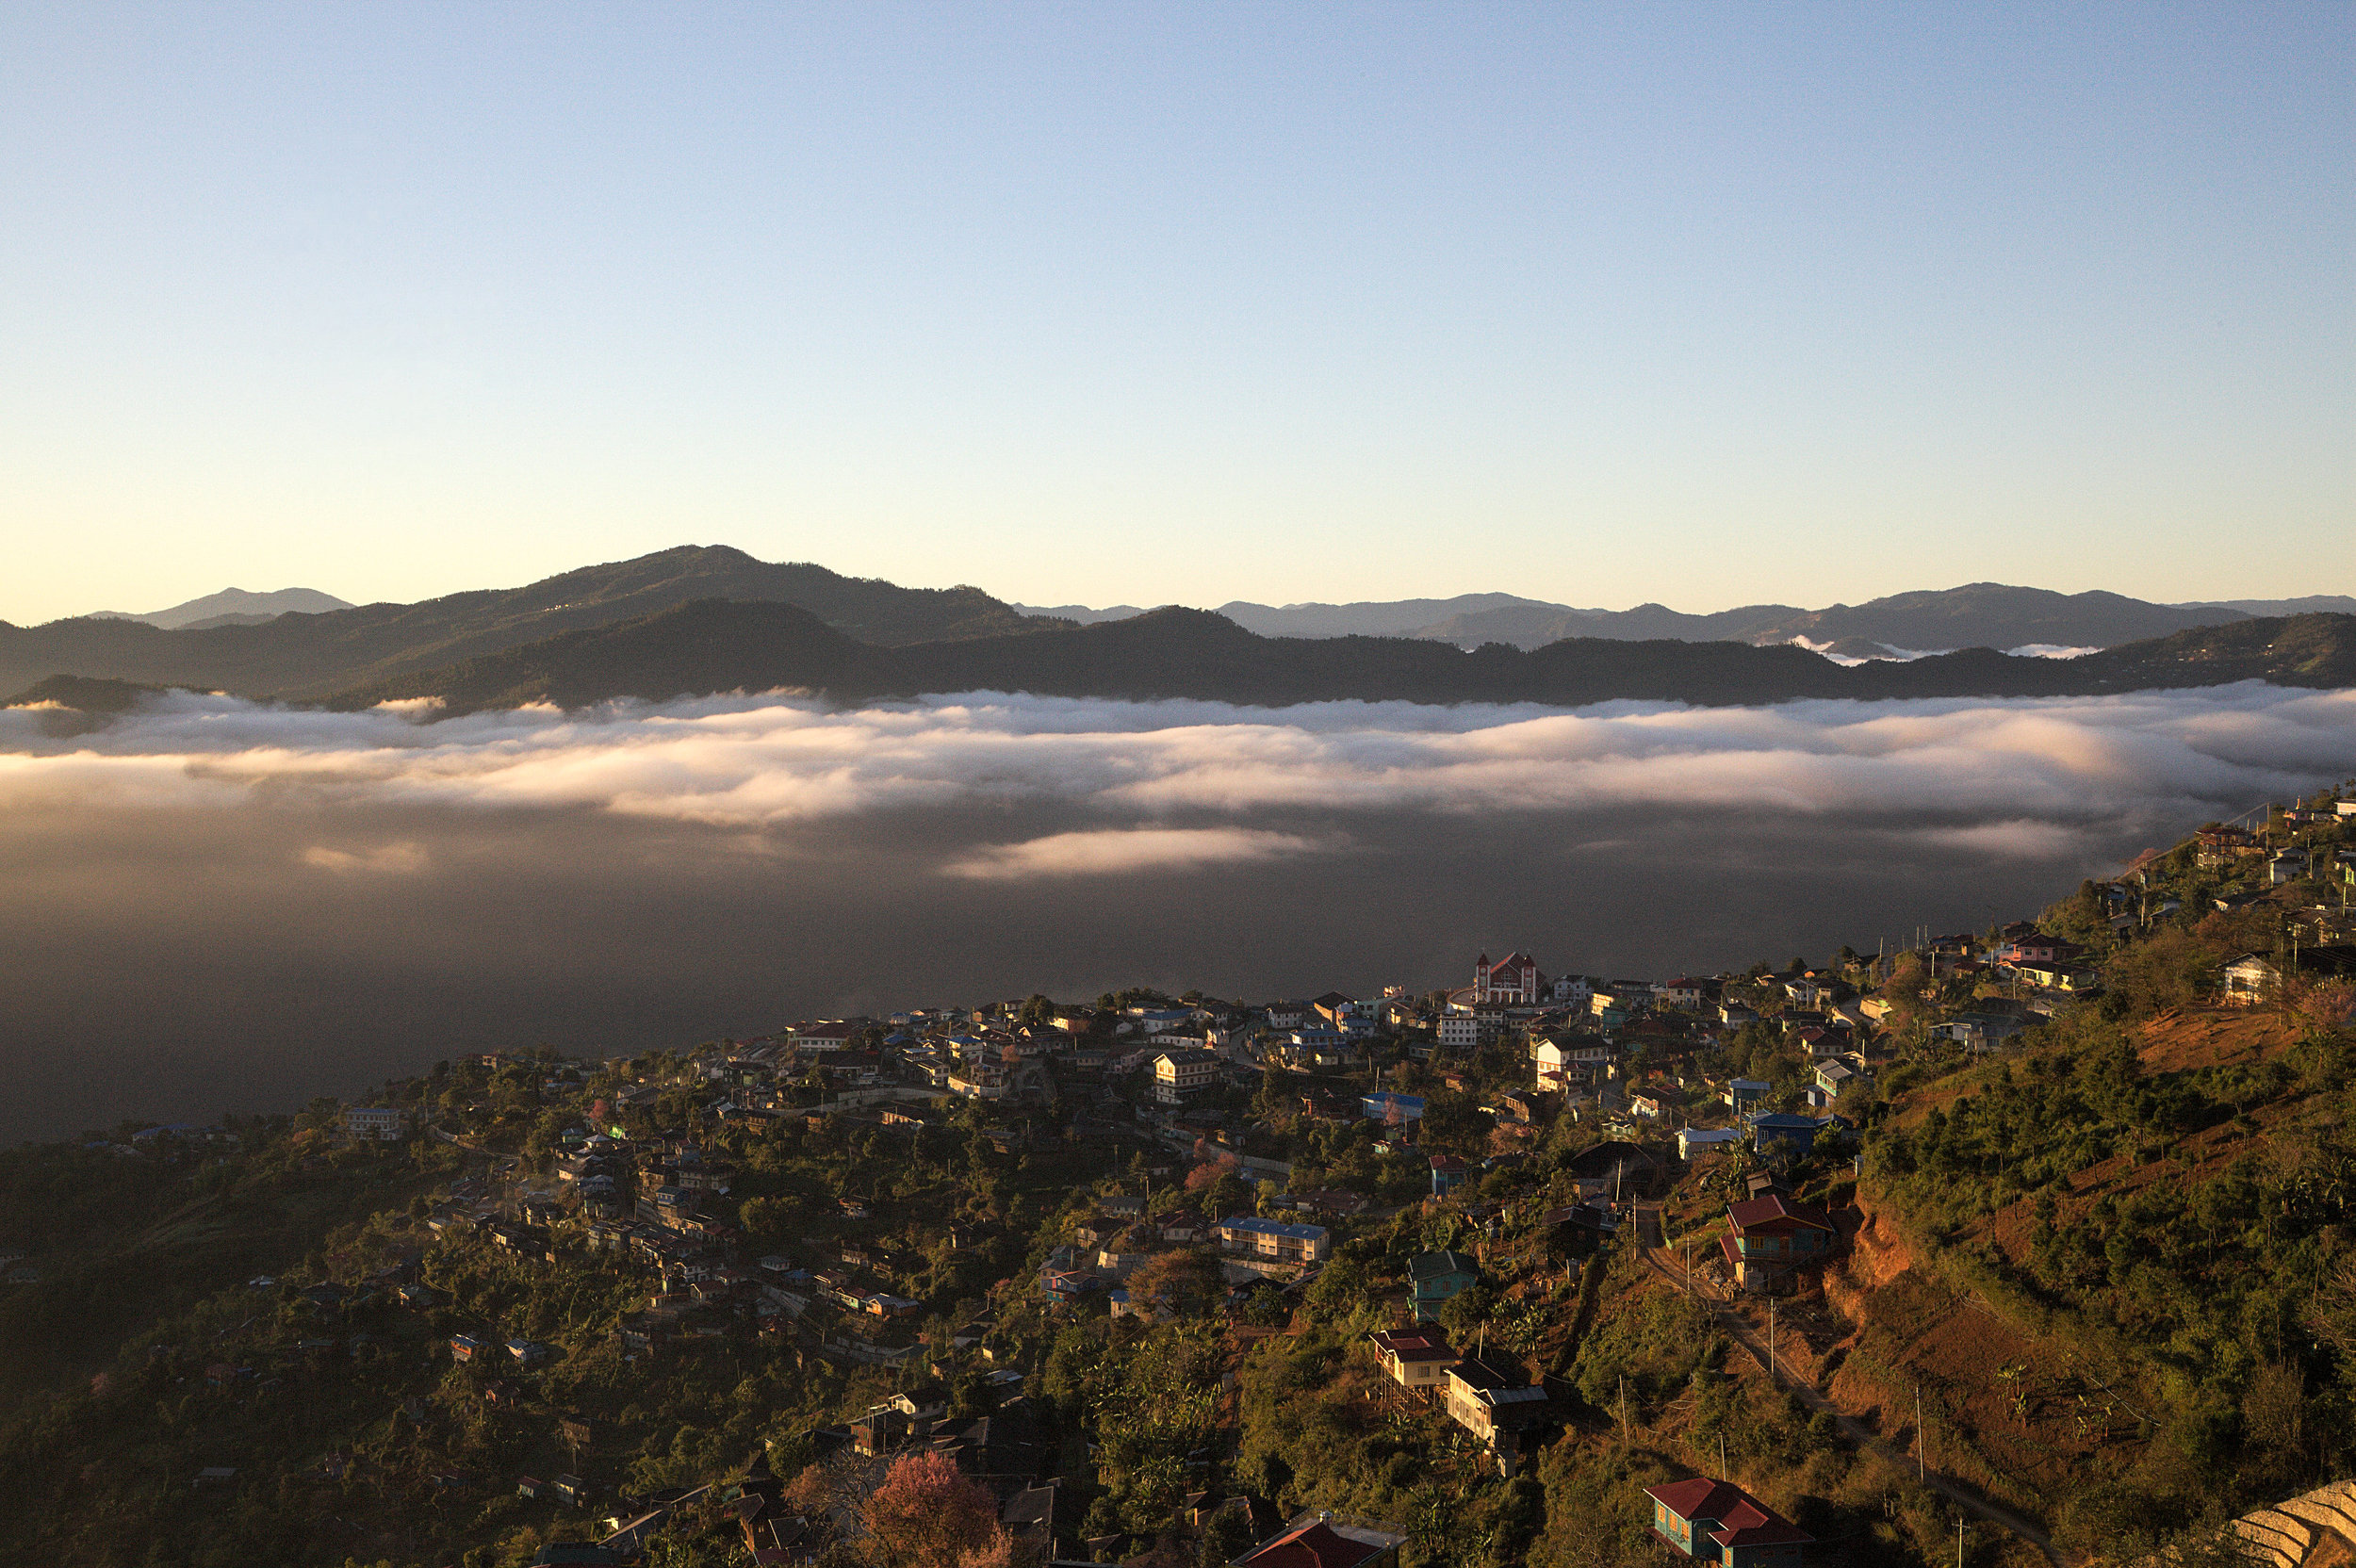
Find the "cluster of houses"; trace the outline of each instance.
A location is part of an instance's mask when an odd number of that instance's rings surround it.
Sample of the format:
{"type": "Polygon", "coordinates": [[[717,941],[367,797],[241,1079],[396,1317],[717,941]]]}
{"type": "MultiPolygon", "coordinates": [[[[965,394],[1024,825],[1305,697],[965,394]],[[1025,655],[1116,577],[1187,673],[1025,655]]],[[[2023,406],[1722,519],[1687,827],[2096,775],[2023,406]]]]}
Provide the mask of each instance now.
{"type": "MultiPolygon", "coordinates": [[[[1474,960],[1469,985],[1417,996],[1393,986],[1367,999],[1336,991],[1256,1004],[1146,995],[1075,1006],[1030,1000],[815,1021],[692,1054],[682,1070],[616,1095],[614,1123],[684,1087],[717,1120],[823,1119],[905,1130],[941,1120],[961,1101],[1001,1150],[1043,1135],[1052,1105],[1056,1136],[1132,1143],[1153,1161],[1227,1159],[1241,1177],[1288,1185],[1284,1147],[1235,1107],[1287,1081],[1298,1119],[1361,1125],[1376,1154],[1408,1159],[1434,1199],[1455,1200],[1560,1118],[1594,1119],[1607,1140],[1579,1156],[1579,1200],[1539,1217],[1533,1229],[1576,1268],[1620,1230],[1625,1185],[1651,1184],[1669,1152],[1689,1163],[1739,1144],[1765,1156],[1804,1152],[1847,1132],[1875,1086],[1892,957],[1652,982],[1550,972],[1521,951],[1474,960]],[[1385,1087],[1373,1075],[1377,1057],[1422,1062],[1425,1078],[1477,1096],[1496,1126],[1488,1159],[1421,1148],[1427,1097],[1385,1087]],[[1741,1034],[1746,1050],[1763,1035],[1781,1044],[1778,1082],[1705,1075],[1710,1054],[1741,1034]],[[1498,1080],[1498,1046],[1527,1064],[1518,1082],[1498,1080]]],[[[570,1241],[631,1252],[661,1282],[622,1329],[630,1354],[655,1354],[670,1339],[743,1331],[794,1334],[833,1358],[898,1366],[914,1349],[908,1324],[925,1305],[885,1289],[873,1250],[850,1242],[805,1261],[743,1257],[730,1198],[735,1172],[683,1132],[648,1133],[628,1138],[617,1123],[571,1129],[544,1187],[517,1182],[436,1213],[435,1228],[470,1227],[521,1257],[549,1257],[570,1241]]],[[[1297,1192],[1211,1221],[1195,1205],[1107,1192],[1038,1272],[1037,1288],[1058,1309],[1160,1318],[1183,1304],[1132,1293],[1138,1268],[1174,1249],[1203,1252],[1230,1291],[1305,1285],[1370,1201],[1364,1191],[1297,1192]]],[[[1480,1256],[1444,1248],[1410,1259],[1402,1322],[1371,1335],[1369,1349],[1389,1379],[1448,1416],[1509,1476],[1561,1417],[1545,1386],[1512,1358],[1451,1343],[1441,1323],[1448,1303],[1483,1279],[1480,1256]]],[[[2025,922],[1984,933],[1928,939],[1914,947],[1933,982],[1969,981],[1976,1000],[1943,1012],[1906,1004],[1936,1036],[1985,1051],[2100,985],[2092,952],[2025,922]]],[[[844,1449],[874,1460],[932,1447],[999,1487],[1009,1518],[1052,1543],[1054,1490],[1026,1453],[1020,1373],[1004,1372],[991,1415],[950,1419],[934,1387],[894,1396],[841,1431],[844,1449]]],[[[1777,1294],[1840,1249],[1839,1223],[1760,1171],[1728,1208],[1710,1263],[1742,1291],[1777,1294]]],[[[1679,1554],[1739,1565],[1795,1563],[1809,1537],[1729,1482],[1699,1478],[1650,1489],[1660,1544],[1679,1554]]],[[[1400,1539],[1370,1525],[1255,1517],[1253,1562],[1382,1562],[1400,1539]]],[[[2208,828],[2195,848],[2204,869],[2265,870],[2265,880],[2342,879],[2351,856],[2301,849],[2240,828],[2208,828]]],[[[2356,974],[2356,947],[2314,940],[2228,967],[2227,1001],[2275,995],[2292,972],[2356,974]]],[[[2155,915],[2149,859],[2098,890],[2114,929],[2147,926],[2155,915]]],[[[546,1359],[546,1347],[488,1333],[454,1335],[449,1353],[523,1373],[546,1359]]],[[[387,1141],[431,1132],[402,1109],[371,1105],[345,1113],[352,1140],[387,1141]]],[[[863,1204],[846,1196],[839,1218],[864,1219],[863,1204]]]]}

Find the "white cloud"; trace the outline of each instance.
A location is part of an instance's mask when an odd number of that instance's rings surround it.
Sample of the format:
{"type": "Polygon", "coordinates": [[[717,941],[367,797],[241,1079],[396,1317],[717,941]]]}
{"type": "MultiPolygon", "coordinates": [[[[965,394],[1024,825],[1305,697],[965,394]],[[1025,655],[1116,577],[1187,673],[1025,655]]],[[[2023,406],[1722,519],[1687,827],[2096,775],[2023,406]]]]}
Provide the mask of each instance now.
{"type": "Polygon", "coordinates": [[[991,880],[1120,874],[1156,870],[1184,871],[1209,865],[1262,860],[1308,852],[1317,846],[1300,836],[1244,828],[1138,829],[1066,832],[1011,844],[989,845],[944,865],[944,874],[967,878],[991,880]]]}
{"type": "Polygon", "coordinates": [[[429,859],[424,850],[415,843],[403,841],[353,850],[316,844],[305,849],[300,858],[304,864],[341,874],[355,873],[406,874],[423,870],[429,859]]]}
{"type": "Polygon", "coordinates": [[[1573,710],[1531,707],[1336,703],[1261,710],[1202,702],[1131,703],[973,694],[843,712],[801,698],[735,696],[566,714],[546,707],[419,724],[413,709],[335,715],[181,694],[85,736],[53,739],[24,710],[0,711],[0,809],[35,805],[117,808],[366,804],[498,810],[585,809],[750,829],[864,812],[980,804],[1076,804],[1142,828],[1275,810],[1573,810],[1629,806],[1933,817],[1942,825],[2100,823],[2130,812],[2198,816],[2333,781],[2356,770],[2356,695],[2244,685],[2100,698],[1992,701],[1824,702],[1716,709],[1621,701],[1573,710]]]}

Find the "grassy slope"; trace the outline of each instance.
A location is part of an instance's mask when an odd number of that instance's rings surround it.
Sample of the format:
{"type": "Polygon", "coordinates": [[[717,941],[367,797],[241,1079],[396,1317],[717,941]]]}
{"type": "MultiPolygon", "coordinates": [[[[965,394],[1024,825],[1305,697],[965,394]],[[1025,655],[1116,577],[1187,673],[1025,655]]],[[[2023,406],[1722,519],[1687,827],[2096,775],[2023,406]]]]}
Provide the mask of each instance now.
{"type": "MultiPolygon", "coordinates": [[[[2177,1010],[2130,1029],[2143,1085],[2165,1104],[2171,1092],[2185,1095],[2155,1126],[2109,1123],[2103,1135],[2079,1141],[2024,1138],[2013,1151],[2031,1161],[2005,1179],[1998,1149],[1984,1150],[1975,1176],[1870,1176],[1860,1196],[1864,1220],[1852,1259],[1827,1282],[1829,1299],[1855,1326],[1828,1367],[1835,1398],[1889,1435],[1911,1438],[1914,1390],[1923,1390],[1933,1461],[2053,1521],[2066,1542],[2101,1551],[2139,1527],[2193,1526],[2237,1499],[2268,1495],[2329,1466],[2328,1438],[2282,1443],[2266,1392],[2331,1379],[2331,1364],[2299,1325],[2315,1266],[2340,1247],[2336,1225],[2302,1209],[2284,1166],[2334,1138],[2345,1113],[2341,1086],[2291,1021],[2273,1012],[2177,1010]]],[[[2021,1081],[2085,1051],[2063,1041],[1925,1086],[1894,1105],[1893,1126],[1919,1141],[1931,1124],[2002,1100],[2008,1071],[2021,1081]]]]}

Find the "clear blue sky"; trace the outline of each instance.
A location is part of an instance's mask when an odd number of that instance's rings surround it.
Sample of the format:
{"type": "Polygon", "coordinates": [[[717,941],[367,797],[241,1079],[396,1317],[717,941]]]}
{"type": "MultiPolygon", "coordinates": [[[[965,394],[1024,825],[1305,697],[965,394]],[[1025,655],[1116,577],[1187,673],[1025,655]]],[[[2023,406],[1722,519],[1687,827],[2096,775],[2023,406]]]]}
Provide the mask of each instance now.
{"type": "Polygon", "coordinates": [[[925,585],[970,581],[1031,603],[1388,597],[1502,589],[1587,605],[1822,602],[1987,578],[2167,598],[2356,591],[2356,6],[112,6],[78,2],[0,16],[0,509],[9,538],[0,618],[155,608],[231,583],[405,600],[697,541],[925,585]]]}

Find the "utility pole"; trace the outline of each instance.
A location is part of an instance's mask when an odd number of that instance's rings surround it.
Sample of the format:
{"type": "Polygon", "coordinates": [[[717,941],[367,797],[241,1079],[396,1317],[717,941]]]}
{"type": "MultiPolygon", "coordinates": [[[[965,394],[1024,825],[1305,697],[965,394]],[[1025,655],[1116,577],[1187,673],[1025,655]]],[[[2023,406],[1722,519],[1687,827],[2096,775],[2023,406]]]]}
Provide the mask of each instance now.
{"type": "Polygon", "coordinates": [[[1926,1463],[1924,1454],[1924,1430],[1922,1423],[1921,1386],[1918,1382],[1915,1392],[1915,1399],[1917,1419],[1915,1436],[1918,1462],[1918,1482],[1926,1480],[1926,1463]]]}
{"type": "Polygon", "coordinates": [[[1626,1398],[1625,1375],[1619,1377],[1619,1393],[1620,1421],[1624,1446],[1628,1443],[1629,1436],[1627,1413],[1626,1398]]]}
{"type": "Polygon", "coordinates": [[[1720,1478],[1725,1478],[1726,1475],[1726,1439],[1723,1429],[1719,1435],[1720,1458],[1720,1478]]]}
{"type": "Polygon", "coordinates": [[[1770,1299],[1771,1313],[1771,1322],[1769,1339],[1771,1386],[1776,1380],[1776,1321],[1778,1298],[1771,1296],[1770,1299]]]}
{"type": "Polygon", "coordinates": [[[1966,1532],[1966,1525],[1959,1514],[1956,1525],[1957,1532],[1957,1548],[1956,1568],[1963,1568],[1964,1553],[1964,1539],[1966,1532]]]}

